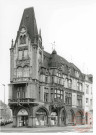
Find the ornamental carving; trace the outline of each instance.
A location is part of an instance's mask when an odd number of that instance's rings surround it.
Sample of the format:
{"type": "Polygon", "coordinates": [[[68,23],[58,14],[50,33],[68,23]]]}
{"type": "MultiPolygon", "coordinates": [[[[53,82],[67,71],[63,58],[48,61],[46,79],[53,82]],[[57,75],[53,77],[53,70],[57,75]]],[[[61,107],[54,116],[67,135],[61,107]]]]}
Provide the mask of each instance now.
{"type": "Polygon", "coordinates": [[[19,66],[24,67],[25,65],[29,66],[30,62],[30,60],[28,59],[26,60],[17,60],[16,62],[17,68],[19,66]]]}

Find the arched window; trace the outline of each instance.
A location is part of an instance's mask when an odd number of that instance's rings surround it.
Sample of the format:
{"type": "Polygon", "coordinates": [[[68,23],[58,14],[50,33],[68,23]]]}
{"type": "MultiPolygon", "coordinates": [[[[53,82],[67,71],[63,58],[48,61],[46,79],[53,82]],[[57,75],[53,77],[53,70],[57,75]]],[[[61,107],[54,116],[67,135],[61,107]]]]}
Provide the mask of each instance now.
{"type": "Polygon", "coordinates": [[[29,77],[29,67],[27,66],[25,66],[23,72],[23,76],[25,77],[29,77]]]}
{"type": "Polygon", "coordinates": [[[23,38],[23,44],[26,44],[26,35],[24,35],[23,38]]]}
{"type": "Polygon", "coordinates": [[[18,67],[17,70],[17,77],[22,77],[22,67],[18,67]]]}
{"type": "Polygon", "coordinates": [[[26,35],[21,35],[20,38],[20,44],[26,44],[26,35]]]}

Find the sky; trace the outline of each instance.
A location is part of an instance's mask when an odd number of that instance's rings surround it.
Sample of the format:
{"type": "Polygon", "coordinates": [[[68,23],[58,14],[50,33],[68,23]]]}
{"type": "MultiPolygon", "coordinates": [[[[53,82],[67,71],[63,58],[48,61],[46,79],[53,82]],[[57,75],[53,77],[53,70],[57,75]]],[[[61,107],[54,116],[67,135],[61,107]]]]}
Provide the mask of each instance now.
{"type": "Polygon", "coordinates": [[[4,101],[4,87],[1,83],[5,84],[5,103],[8,103],[8,85],[10,82],[10,52],[9,50],[11,46],[11,42],[12,38],[15,41],[17,33],[23,13],[24,9],[30,7],[34,7],[35,15],[38,29],[41,29],[42,38],[43,42],[44,50],[49,52],[50,54],[52,51],[52,45],[55,40],[55,51],[56,49],[58,55],[60,55],[70,62],[72,62],[84,73],[89,74],[93,74],[94,77],[95,75],[95,69],[96,47],[95,49],[96,43],[96,0],[0,0],[0,99],[4,101]]]}

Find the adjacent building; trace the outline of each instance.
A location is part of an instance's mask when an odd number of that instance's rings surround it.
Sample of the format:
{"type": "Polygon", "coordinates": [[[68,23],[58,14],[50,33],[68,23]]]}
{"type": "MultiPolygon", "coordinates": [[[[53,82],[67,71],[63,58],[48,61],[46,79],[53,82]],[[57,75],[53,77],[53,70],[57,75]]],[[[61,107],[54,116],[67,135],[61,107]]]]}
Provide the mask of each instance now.
{"type": "Polygon", "coordinates": [[[93,76],[89,74],[90,75],[84,75],[84,104],[85,118],[85,123],[88,124],[92,124],[93,122],[93,91],[92,86],[93,80],[93,76]]]}
{"type": "Polygon", "coordinates": [[[28,8],[24,10],[24,11],[19,28],[15,42],[14,44],[12,40],[12,44],[10,50],[10,73],[9,96],[9,105],[12,110],[13,114],[13,126],[16,127],[24,126],[28,127],[49,126],[63,126],[77,124],[84,124],[84,119],[85,117],[84,112],[85,98],[84,93],[86,81],[85,80],[85,75],[72,63],[68,62],[68,61],[57,54],[56,50],[53,50],[51,54],[45,51],[44,52],[44,47],[42,45],[42,41],[41,30],[38,31],[35,16],[34,9],[32,8],[28,8]]]}

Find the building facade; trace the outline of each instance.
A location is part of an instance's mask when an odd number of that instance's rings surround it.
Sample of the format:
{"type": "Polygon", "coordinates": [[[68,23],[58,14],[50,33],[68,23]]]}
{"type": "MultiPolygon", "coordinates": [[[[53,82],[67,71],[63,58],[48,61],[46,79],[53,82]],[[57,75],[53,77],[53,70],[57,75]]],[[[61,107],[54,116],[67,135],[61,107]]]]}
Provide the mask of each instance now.
{"type": "Polygon", "coordinates": [[[38,32],[35,16],[33,8],[28,8],[24,10],[24,11],[19,28],[15,42],[14,44],[12,40],[12,44],[10,50],[10,73],[9,96],[9,105],[12,110],[13,114],[13,126],[16,127],[26,126],[27,127],[50,126],[63,126],[77,124],[84,124],[84,99],[85,101],[84,92],[84,86],[85,82],[84,79],[84,75],[74,64],[69,62],[60,56],[59,56],[55,50],[50,54],[48,52],[44,51],[44,47],[42,45],[42,40],[41,31],[38,32]]]}
{"type": "Polygon", "coordinates": [[[93,124],[93,91],[92,86],[93,80],[93,76],[89,74],[90,75],[85,75],[84,78],[84,104],[85,118],[85,123],[88,124],[93,124]]]}

